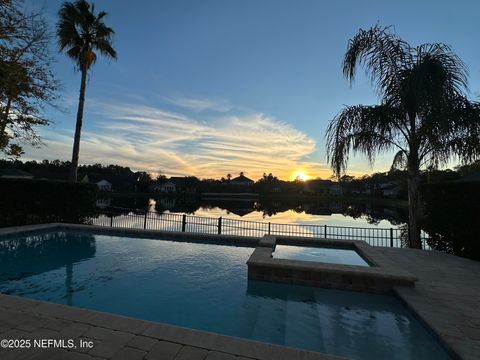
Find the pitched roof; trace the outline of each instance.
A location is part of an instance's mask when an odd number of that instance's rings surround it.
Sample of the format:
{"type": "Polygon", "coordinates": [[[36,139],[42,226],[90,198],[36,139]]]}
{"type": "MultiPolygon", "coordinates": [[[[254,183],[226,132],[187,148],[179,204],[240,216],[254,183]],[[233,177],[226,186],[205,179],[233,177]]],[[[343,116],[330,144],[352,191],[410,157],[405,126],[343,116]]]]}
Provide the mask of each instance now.
{"type": "Polygon", "coordinates": [[[250,179],[242,174],[242,175],[239,176],[232,179],[231,178],[232,183],[233,181],[238,182],[251,182],[253,183],[254,181],[250,179]]]}

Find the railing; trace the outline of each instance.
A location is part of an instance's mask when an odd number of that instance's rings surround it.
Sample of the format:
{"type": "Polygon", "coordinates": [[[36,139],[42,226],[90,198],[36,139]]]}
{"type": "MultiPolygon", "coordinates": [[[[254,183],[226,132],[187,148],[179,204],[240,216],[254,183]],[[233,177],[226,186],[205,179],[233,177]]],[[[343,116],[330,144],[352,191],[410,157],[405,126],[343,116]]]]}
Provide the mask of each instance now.
{"type": "MultiPolygon", "coordinates": [[[[362,240],[374,246],[395,247],[404,247],[405,241],[405,235],[402,229],[392,228],[370,228],[323,225],[289,224],[284,224],[272,222],[263,222],[240,220],[221,217],[217,218],[171,213],[160,213],[119,208],[112,208],[107,211],[103,211],[89,221],[93,225],[126,228],[130,228],[212,234],[219,234],[252,237],[260,237],[267,234],[274,235],[351,240],[362,240]]],[[[424,249],[429,249],[426,234],[422,234],[422,241],[424,249]]]]}

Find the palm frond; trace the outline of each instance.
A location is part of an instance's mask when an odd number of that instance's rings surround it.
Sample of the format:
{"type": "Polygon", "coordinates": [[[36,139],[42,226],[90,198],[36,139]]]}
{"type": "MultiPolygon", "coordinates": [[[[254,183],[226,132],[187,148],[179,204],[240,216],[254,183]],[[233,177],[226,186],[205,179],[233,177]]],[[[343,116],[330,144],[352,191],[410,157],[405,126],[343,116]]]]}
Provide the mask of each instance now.
{"type": "Polygon", "coordinates": [[[71,2],[65,2],[59,11],[59,21],[57,25],[57,34],[60,51],[66,51],[67,56],[76,61],[78,69],[84,67],[88,69],[97,60],[96,50],[109,59],[116,59],[117,54],[112,45],[112,38],[114,30],[104,24],[103,20],[108,14],[103,11],[96,15],[94,4],[90,5],[86,0],[79,0],[73,3],[71,2]]]}
{"type": "Polygon", "coordinates": [[[383,28],[376,26],[366,30],[360,29],[357,35],[349,41],[347,50],[342,64],[344,76],[352,82],[356,74],[357,65],[363,66],[367,74],[375,85],[378,92],[382,94],[389,88],[395,88],[398,81],[397,75],[399,71],[405,63],[411,61],[409,45],[393,33],[389,32],[389,28],[383,28]]]}
{"type": "Polygon", "coordinates": [[[399,150],[395,155],[391,166],[391,170],[395,170],[397,169],[402,170],[406,167],[407,163],[407,155],[405,151],[403,150],[399,150]]]}
{"type": "Polygon", "coordinates": [[[390,150],[396,148],[405,151],[403,144],[397,140],[399,134],[399,130],[396,125],[396,120],[400,114],[396,109],[383,105],[375,106],[353,106],[345,107],[330,123],[327,129],[327,160],[338,177],[346,170],[350,152],[364,154],[372,165],[378,153],[390,150]]]}

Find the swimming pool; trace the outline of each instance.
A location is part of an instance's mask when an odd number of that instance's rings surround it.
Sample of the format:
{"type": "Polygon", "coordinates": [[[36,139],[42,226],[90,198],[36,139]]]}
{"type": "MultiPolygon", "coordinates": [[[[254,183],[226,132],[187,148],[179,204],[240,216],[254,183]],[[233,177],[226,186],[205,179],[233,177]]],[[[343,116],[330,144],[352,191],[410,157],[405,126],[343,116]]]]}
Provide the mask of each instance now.
{"type": "Polygon", "coordinates": [[[203,243],[145,239],[72,232],[50,232],[36,235],[9,237],[0,243],[0,292],[33,298],[219,333],[358,359],[449,359],[447,352],[395,297],[252,281],[248,281],[246,261],[253,251],[254,247],[203,243]]]}
{"type": "Polygon", "coordinates": [[[307,261],[331,263],[338,264],[362,266],[371,266],[353,249],[323,247],[310,247],[304,246],[282,245],[276,245],[273,253],[272,254],[273,258],[307,261]]]}

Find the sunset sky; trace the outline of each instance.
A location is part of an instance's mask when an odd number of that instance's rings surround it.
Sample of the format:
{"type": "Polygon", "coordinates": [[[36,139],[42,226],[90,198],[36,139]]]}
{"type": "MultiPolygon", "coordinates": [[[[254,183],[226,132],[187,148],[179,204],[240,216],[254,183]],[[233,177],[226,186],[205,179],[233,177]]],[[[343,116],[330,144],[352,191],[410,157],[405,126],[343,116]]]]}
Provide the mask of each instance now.
{"type": "MultiPolygon", "coordinates": [[[[377,103],[369,82],[361,74],[351,88],[342,76],[341,63],[348,41],[360,29],[376,25],[394,25],[397,33],[410,43],[443,42],[450,44],[470,69],[470,97],[478,100],[480,96],[480,58],[479,23],[480,1],[360,1],[272,0],[138,1],[116,0],[112,1],[96,1],[96,8],[110,13],[105,22],[116,31],[114,46],[118,53],[118,62],[99,60],[89,75],[80,157],[80,163],[120,164],[134,169],[169,175],[195,175],[202,178],[219,177],[244,171],[249,178],[258,179],[265,171],[287,180],[301,173],[311,177],[329,177],[331,172],[326,162],[324,134],[327,124],[344,105],[377,103]]],[[[25,159],[52,159],[70,160],[80,79],[71,61],[58,53],[53,43],[57,61],[54,67],[63,87],[59,104],[64,111],[47,110],[53,126],[39,130],[46,145],[39,149],[26,149],[25,159]]],[[[391,163],[391,155],[379,157],[373,169],[363,158],[352,158],[347,172],[354,175],[387,170],[391,163]]],[[[43,6],[53,30],[61,0],[31,0],[32,6],[43,6]]]]}

